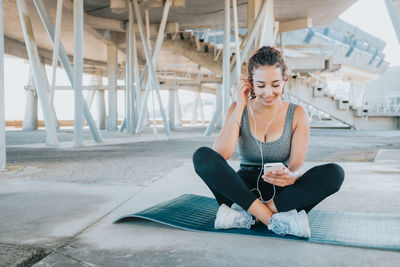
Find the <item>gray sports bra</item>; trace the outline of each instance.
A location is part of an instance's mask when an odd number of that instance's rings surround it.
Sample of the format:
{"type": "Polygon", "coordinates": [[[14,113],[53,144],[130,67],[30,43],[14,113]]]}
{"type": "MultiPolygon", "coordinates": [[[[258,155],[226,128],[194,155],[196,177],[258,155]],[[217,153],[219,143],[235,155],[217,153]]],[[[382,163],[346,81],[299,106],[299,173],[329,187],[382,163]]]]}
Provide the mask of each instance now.
{"type": "Polygon", "coordinates": [[[281,162],[287,167],[290,154],[292,131],[292,125],[293,117],[296,105],[292,103],[289,103],[288,110],[286,115],[284,129],[282,135],[278,140],[270,142],[263,142],[255,139],[255,138],[250,131],[249,122],[247,112],[247,105],[244,109],[242,116],[238,142],[240,163],[247,165],[261,165],[261,154],[257,142],[261,142],[261,146],[265,163],[277,162],[281,162]]]}

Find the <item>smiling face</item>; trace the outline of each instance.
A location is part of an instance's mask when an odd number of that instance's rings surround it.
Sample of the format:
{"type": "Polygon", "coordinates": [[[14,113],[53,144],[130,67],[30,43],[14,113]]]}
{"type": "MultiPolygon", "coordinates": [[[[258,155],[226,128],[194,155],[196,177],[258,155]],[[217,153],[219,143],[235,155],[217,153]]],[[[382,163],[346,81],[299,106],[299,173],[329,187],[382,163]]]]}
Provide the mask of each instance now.
{"type": "Polygon", "coordinates": [[[284,87],[286,82],[282,78],[282,72],[281,68],[275,65],[263,65],[265,66],[260,66],[254,70],[253,79],[254,93],[256,97],[256,101],[265,106],[270,106],[275,104],[279,100],[280,96],[283,92],[284,87]]]}

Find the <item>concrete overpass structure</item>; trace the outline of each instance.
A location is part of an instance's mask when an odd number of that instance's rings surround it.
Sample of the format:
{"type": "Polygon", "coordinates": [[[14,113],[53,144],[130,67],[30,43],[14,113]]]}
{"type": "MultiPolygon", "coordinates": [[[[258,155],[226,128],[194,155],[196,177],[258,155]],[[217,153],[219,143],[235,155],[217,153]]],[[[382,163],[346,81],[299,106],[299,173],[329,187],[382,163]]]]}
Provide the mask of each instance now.
{"type": "MultiPolygon", "coordinates": [[[[387,70],[388,63],[384,59],[382,42],[343,22],[333,24],[341,13],[357,0],[323,1],[267,0],[232,1],[158,0],[74,0],[53,1],[47,0],[2,0],[0,18],[4,23],[4,35],[1,28],[0,38],[0,66],[3,67],[3,53],[27,59],[31,64],[33,82],[27,86],[27,103],[24,129],[34,129],[37,125],[37,107],[39,101],[43,111],[47,134],[47,145],[57,145],[57,118],[54,105],[54,96],[58,90],[69,89],[74,91],[74,139],[74,146],[82,146],[83,117],[88,124],[94,140],[100,143],[103,139],[99,129],[124,130],[131,134],[141,134],[147,117],[147,104],[151,90],[156,92],[166,134],[171,135],[171,129],[180,124],[179,113],[175,116],[179,104],[178,89],[216,94],[216,110],[205,134],[210,134],[214,126],[222,123],[223,116],[234,97],[234,86],[240,67],[252,50],[263,45],[274,45],[283,50],[291,72],[291,87],[288,91],[292,99],[323,111],[352,127],[361,129],[375,124],[365,123],[368,112],[363,103],[337,98],[324,89],[329,80],[346,79],[356,88],[368,81],[376,79],[387,70]],[[61,65],[67,74],[71,87],[55,87],[56,76],[52,76],[49,83],[41,64],[61,65]],[[82,77],[84,72],[99,77],[108,77],[108,85],[95,85],[89,98],[83,99],[82,90],[82,77]],[[90,111],[90,105],[96,93],[99,104],[99,116],[96,121],[90,111]],[[124,123],[118,128],[117,105],[125,105],[124,123]],[[159,90],[169,90],[168,111],[164,110],[159,90]],[[125,91],[125,103],[117,103],[117,93],[119,89],[125,91]],[[126,83],[122,88],[117,85],[117,79],[123,79],[126,83]],[[108,103],[103,99],[108,94],[108,103]]],[[[397,127],[398,113],[384,119],[386,128],[397,127]]],[[[3,169],[5,162],[5,143],[1,140],[2,165],[3,169]]],[[[0,138],[4,139],[4,110],[2,112],[0,138]]],[[[392,9],[391,16],[395,27],[398,9],[392,9]]],[[[381,127],[382,118],[377,118],[376,127],[381,127]]],[[[2,88],[0,105],[5,105],[2,88]]],[[[195,102],[199,103],[199,92],[195,102]]],[[[385,117],[375,113],[375,117],[385,117]]],[[[3,72],[0,68],[0,78],[3,72]]]]}

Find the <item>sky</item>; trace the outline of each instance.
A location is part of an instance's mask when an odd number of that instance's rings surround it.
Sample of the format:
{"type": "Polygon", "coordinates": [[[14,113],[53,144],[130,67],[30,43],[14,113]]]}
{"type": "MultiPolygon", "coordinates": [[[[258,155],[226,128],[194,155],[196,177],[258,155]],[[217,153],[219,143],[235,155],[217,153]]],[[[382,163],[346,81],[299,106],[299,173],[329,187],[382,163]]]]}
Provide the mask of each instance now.
{"type": "MultiPolygon", "coordinates": [[[[386,54],[385,60],[391,62],[390,66],[400,66],[400,46],[393,28],[384,0],[359,0],[338,17],[355,26],[385,41],[387,44],[383,52],[386,54]]],[[[29,65],[26,61],[12,57],[5,57],[5,97],[6,101],[5,106],[6,110],[5,114],[6,120],[23,120],[24,116],[26,98],[24,88],[28,81],[29,65]]],[[[67,92],[57,91],[55,95],[55,102],[57,115],[58,119],[69,120],[73,120],[73,96],[72,91],[67,92]]],[[[181,105],[193,101],[194,93],[180,90],[180,97],[181,105]]],[[[118,109],[119,119],[123,119],[124,109],[124,103],[123,92],[118,92],[118,109]]],[[[58,69],[57,74],[57,84],[62,85],[69,85],[68,80],[63,70],[58,69]]],[[[168,100],[168,92],[161,92],[165,107],[168,100]]],[[[92,113],[96,119],[96,103],[93,104],[92,113]]],[[[85,77],[83,82],[87,85],[90,81],[90,77],[85,77]]],[[[152,114],[152,110],[151,106],[152,100],[150,96],[149,101],[150,114],[152,114]]],[[[47,66],[47,72],[50,77],[51,71],[51,67],[47,66]]],[[[39,119],[42,119],[41,109],[39,106],[39,119]]],[[[202,93],[202,98],[211,96],[202,93]]],[[[207,114],[212,114],[212,110],[208,110],[207,114]]],[[[190,119],[188,115],[182,119],[190,119]]],[[[155,104],[158,105],[157,101],[155,96],[155,104]]]]}
{"type": "Polygon", "coordinates": [[[390,66],[400,66],[400,45],[397,38],[384,0],[359,0],[338,17],[351,24],[356,26],[360,29],[379,38],[387,43],[383,53],[386,55],[385,60],[390,62],[390,66]]]}

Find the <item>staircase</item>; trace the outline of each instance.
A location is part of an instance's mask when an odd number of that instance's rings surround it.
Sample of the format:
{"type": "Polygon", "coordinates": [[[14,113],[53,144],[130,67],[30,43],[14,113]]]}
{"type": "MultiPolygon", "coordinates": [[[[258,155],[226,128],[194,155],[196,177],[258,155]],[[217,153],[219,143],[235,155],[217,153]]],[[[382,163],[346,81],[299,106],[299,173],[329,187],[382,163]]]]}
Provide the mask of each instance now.
{"type": "Polygon", "coordinates": [[[302,102],[326,113],[333,118],[349,126],[354,129],[383,130],[392,130],[397,128],[397,117],[389,116],[376,116],[372,117],[368,116],[368,108],[351,105],[349,99],[344,99],[328,92],[323,86],[315,86],[315,80],[311,77],[303,79],[295,78],[292,76],[288,82],[287,93],[290,97],[294,97],[302,102]]]}

